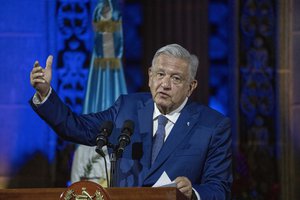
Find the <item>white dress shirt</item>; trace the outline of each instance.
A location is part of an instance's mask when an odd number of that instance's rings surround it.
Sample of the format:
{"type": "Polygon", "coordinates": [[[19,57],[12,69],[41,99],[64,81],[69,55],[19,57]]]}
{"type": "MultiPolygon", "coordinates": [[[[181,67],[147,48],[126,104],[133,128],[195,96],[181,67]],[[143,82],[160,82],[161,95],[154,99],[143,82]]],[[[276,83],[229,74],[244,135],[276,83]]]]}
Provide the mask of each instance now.
{"type": "MultiPolygon", "coordinates": [[[[182,104],[176,109],[170,113],[166,115],[164,115],[168,120],[167,124],[165,126],[165,142],[170,133],[179,116],[181,111],[185,105],[188,99],[187,97],[182,104]]],[[[159,110],[156,104],[154,103],[153,123],[153,136],[154,136],[157,130],[158,126],[158,117],[159,115],[163,115],[159,110]]]]}

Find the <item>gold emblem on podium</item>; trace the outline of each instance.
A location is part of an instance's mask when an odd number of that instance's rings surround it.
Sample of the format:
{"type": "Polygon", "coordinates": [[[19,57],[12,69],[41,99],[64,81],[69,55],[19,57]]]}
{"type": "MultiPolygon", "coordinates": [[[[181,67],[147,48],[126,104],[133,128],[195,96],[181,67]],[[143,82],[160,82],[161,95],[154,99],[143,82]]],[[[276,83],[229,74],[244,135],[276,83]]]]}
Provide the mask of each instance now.
{"type": "Polygon", "coordinates": [[[104,188],[98,184],[94,182],[88,181],[81,181],[74,183],[67,188],[67,190],[62,193],[60,197],[61,200],[110,200],[110,198],[108,194],[104,188]]]}

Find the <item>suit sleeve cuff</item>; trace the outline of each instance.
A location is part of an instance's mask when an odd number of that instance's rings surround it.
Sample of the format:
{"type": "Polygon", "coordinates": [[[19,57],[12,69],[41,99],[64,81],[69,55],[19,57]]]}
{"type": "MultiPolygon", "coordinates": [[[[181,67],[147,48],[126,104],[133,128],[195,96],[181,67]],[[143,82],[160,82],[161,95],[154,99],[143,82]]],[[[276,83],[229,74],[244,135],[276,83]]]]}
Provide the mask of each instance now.
{"type": "Polygon", "coordinates": [[[193,188],[192,187],[193,191],[192,196],[192,200],[201,200],[201,198],[198,192],[193,188]]]}
{"type": "Polygon", "coordinates": [[[50,89],[47,95],[42,102],[41,100],[40,102],[40,99],[37,94],[38,93],[35,93],[32,99],[33,104],[36,106],[38,106],[42,104],[46,101],[47,101],[47,100],[49,97],[52,91],[52,90],[51,86],[50,89]]]}

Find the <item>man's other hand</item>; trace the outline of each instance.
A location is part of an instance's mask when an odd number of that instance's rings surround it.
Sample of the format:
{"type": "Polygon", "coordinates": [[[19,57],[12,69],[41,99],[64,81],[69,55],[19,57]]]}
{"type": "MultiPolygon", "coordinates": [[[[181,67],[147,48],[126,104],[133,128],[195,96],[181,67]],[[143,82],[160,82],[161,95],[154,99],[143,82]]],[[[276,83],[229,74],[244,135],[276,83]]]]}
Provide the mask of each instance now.
{"type": "Polygon", "coordinates": [[[191,199],[192,195],[192,185],[190,181],[187,177],[178,177],[174,180],[177,186],[177,190],[178,189],[189,199],[191,199]]]}

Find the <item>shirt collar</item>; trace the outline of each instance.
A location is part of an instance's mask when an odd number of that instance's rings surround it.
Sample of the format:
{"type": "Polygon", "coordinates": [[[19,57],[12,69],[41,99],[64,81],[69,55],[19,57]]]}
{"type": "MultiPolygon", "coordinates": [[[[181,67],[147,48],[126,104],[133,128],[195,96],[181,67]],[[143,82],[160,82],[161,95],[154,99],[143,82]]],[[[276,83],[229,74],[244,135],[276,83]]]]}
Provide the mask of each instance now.
{"type": "MultiPolygon", "coordinates": [[[[186,104],[188,100],[188,97],[186,97],[186,98],[180,106],[176,109],[168,114],[165,115],[165,117],[167,117],[169,121],[171,121],[174,125],[179,116],[181,111],[184,107],[186,104]]],[[[154,103],[154,107],[153,120],[156,120],[159,115],[163,115],[159,110],[156,104],[157,103],[154,103]]]]}

